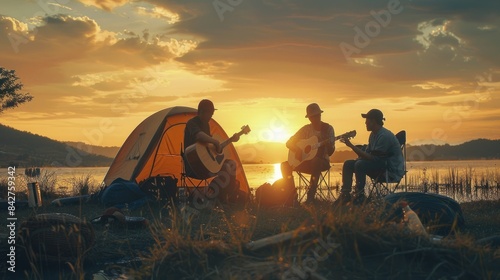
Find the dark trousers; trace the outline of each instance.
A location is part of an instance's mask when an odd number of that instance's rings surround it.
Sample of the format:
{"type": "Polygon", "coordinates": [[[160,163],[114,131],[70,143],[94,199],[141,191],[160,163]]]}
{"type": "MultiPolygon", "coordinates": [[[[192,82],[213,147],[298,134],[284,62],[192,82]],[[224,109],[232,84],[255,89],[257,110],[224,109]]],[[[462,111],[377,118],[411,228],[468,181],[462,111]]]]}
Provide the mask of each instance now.
{"type": "Polygon", "coordinates": [[[313,199],[316,193],[319,179],[321,172],[329,169],[330,165],[328,161],[323,158],[315,157],[308,161],[303,162],[294,169],[290,165],[287,161],[281,163],[281,167],[282,177],[287,180],[293,180],[293,174],[292,176],[293,171],[298,171],[302,173],[311,174],[310,183],[309,188],[307,194],[307,199],[309,200],[313,199]]]}
{"type": "Polygon", "coordinates": [[[355,191],[356,195],[364,194],[364,189],[366,182],[366,176],[374,177],[376,176],[385,170],[385,165],[384,161],[380,160],[373,160],[357,159],[355,160],[346,160],[343,165],[342,178],[343,185],[342,186],[341,192],[345,194],[351,192],[352,186],[353,174],[355,175],[356,181],[355,191]]]}

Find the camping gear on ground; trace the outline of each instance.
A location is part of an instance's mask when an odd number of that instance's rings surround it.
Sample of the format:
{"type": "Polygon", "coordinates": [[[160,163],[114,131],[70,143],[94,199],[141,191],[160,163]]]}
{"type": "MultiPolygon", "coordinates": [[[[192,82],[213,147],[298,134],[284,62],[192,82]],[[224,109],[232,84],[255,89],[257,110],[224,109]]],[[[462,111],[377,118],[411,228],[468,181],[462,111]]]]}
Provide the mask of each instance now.
{"type": "Polygon", "coordinates": [[[145,193],[141,191],[138,185],[134,182],[128,181],[121,178],[117,178],[108,186],[103,190],[99,197],[102,204],[107,207],[127,208],[131,210],[139,208],[147,202],[147,197],[145,193]]]}
{"type": "Polygon", "coordinates": [[[257,188],[255,196],[257,204],[263,207],[290,206],[290,207],[298,204],[298,196],[297,191],[294,185],[292,180],[286,180],[282,178],[274,182],[273,184],[265,183],[258,188],[257,188]]]}
{"type": "Polygon", "coordinates": [[[500,235],[494,235],[492,236],[491,236],[477,240],[476,241],[475,243],[481,246],[483,246],[491,248],[496,250],[500,249],[500,235]]]}
{"type": "MultiPolygon", "coordinates": [[[[183,147],[184,129],[187,121],[197,115],[197,110],[193,108],[177,106],[165,109],[153,114],[140,123],[131,133],[120,149],[112,163],[104,179],[105,186],[109,186],[115,179],[120,178],[134,182],[141,182],[151,177],[160,176],[173,176],[176,178],[182,178],[183,168],[183,160],[181,155],[183,147]]],[[[228,153],[228,157],[236,162],[236,178],[240,183],[240,190],[248,195],[250,193],[248,183],[241,163],[239,157],[233,144],[229,144],[225,149],[228,153]]],[[[218,135],[224,139],[229,138],[221,126],[212,118],[210,121],[211,135],[218,135]]],[[[182,188],[185,187],[190,188],[194,186],[184,186],[181,184],[176,187],[182,188]]],[[[199,180],[193,179],[193,184],[195,185],[199,180]]]]}
{"type": "Polygon", "coordinates": [[[34,256],[44,261],[55,262],[72,262],[83,256],[95,244],[95,235],[92,225],[75,216],[64,213],[48,213],[36,215],[21,223],[20,228],[20,237],[26,248],[29,256],[34,256]]]}
{"type": "Polygon", "coordinates": [[[400,192],[387,195],[384,199],[387,204],[385,218],[389,220],[400,218],[404,215],[398,202],[406,201],[413,211],[415,211],[423,224],[427,229],[427,233],[437,235],[446,236],[454,233],[454,231],[459,230],[464,227],[465,223],[463,214],[460,206],[457,201],[445,196],[437,194],[413,192],[400,192]]]}
{"type": "Polygon", "coordinates": [[[408,228],[413,233],[417,235],[425,236],[427,237],[428,235],[425,228],[421,222],[418,216],[410,207],[407,202],[401,202],[401,206],[403,211],[403,221],[404,223],[408,228]]]}
{"type": "Polygon", "coordinates": [[[27,184],[28,194],[28,203],[31,208],[38,207],[42,206],[42,198],[40,188],[38,182],[32,182],[27,184]]]}
{"type": "Polygon", "coordinates": [[[128,216],[123,213],[119,208],[114,207],[110,207],[105,210],[101,216],[92,219],[91,222],[92,224],[107,225],[117,225],[126,227],[130,229],[133,228],[142,228],[148,226],[149,223],[147,219],[143,217],[128,216]]]}
{"type": "Polygon", "coordinates": [[[172,201],[177,203],[177,193],[178,189],[177,187],[178,179],[174,176],[154,176],[156,177],[151,177],[139,183],[139,187],[150,199],[159,201],[165,203],[172,201]]]}
{"type": "Polygon", "coordinates": [[[51,205],[58,206],[71,205],[80,204],[89,201],[91,195],[79,195],[81,196],[76,196],[60,198],[55,199],[51,201],[51,205]]]}

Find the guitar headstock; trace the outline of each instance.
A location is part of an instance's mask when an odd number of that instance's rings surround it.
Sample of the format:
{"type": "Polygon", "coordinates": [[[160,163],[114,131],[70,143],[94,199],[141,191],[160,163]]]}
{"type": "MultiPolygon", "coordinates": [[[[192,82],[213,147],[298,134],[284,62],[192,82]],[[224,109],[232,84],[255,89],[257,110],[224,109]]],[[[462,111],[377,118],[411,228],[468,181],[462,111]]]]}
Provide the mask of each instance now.
{"type": "Polygon", "coordinates": [[[241,131],[240,133],[244,134],[248,134],[251,130],[249,126],[247,125],[245,125],[241,127],[241,131]]]}
{"type": "Polygon", "coordinates": [[[348,132],[342,135],[341,134],[341,138],[347,139],[354,138],[356,135],[356,130],[354,130],[349,132],[348,132]]]}

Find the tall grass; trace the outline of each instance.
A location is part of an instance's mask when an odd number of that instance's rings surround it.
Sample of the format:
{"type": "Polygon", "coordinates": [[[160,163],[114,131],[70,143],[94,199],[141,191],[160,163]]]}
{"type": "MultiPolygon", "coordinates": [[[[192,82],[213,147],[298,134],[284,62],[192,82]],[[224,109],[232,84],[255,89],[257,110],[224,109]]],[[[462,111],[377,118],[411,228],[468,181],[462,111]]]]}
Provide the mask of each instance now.
{"type": "Polygon", "coordinates": [[[86,174],[88,175],[83,175],[80,177],[74,177],[65,180],[66,184],[70,185],[71,190],[70,195],[75,196],[85,195],[89,194],[98,189],[99,185],[99,183],[93,178],[91,174],[86,174]]]}
{"type": "Polygon", "coordinates": [[[469,167],[464,169],[450,168],[443,174],[436,170],[430,170],[424,169],[417,174],[413,175],[408,178],[408,190],[413,191],[439,193],[453,198],[460,202],[474,201],[479,200],[495,200],[500,198],[500,194],[499,169],[492,170],[488,169],[480,173],[473,168],[469,167]]]}
{"type": "MultiPolygon", "coordinates": [[[[360,207],[344,207],[334,212],[325,204],[300,210],[304,213],[288,213],[288,217],[298,215],[310,217],[300,225],[293,221],[274,224],[274,229],[281,228],[275,234],[295,229],[289,239],[273,242],[255,251],[247,248],[249,236],[242,234],[241,227],[226,231],[228,235],[211,235],[207,238],[205,230],[195,227],[196,221],[192,220],[188,223],[174,213],[171,223],[167,225],[159,225],[154,231],[157,235],[156,242],[151,251],[151,255],[144,260],[144,265],[132,274],[138,278],[145,279],[337,279],[341,276],[345,279],[446,279],[454,277],[468,279],[493,279],[499,273],[495,266],[495,254],[493,250],[475,245],[471,238],[459,234],[452,240],[437,242],[415,235],[403,226],[383,219],[385,209],[371,204],[360,207]]],[[[257,220],[276,219],[276,214],[282,214],[279,209],[267,210],[257,210],[257,220]]],[[[219,227],[231,228],[232,219],[228,218],[219,227]]],[[[229,209],[224,215],[232,216],[229,209]]],[[[220,214],[212,212],[216,217],[220,214]]]]}
{"type": "Polygon", "coordinates": [[[39,184],[42,197],[47,198],[54,197],[58,195],[57,182],[57,175],[55,171],[42,170],[39,176],[28,176],[24,174],[20,175],[17,175],[16,180],[16,192],[25,193],[27,192],[27,184],[36,182],[39,184]]]}
{"type": "MultiPolygon", "coordinates": [[[[347,279],[399,279],[403,278],[422,279],[458,278],[469,279],[493,279],[500,276],[496,264],[498,257],[490,248],[477,246],[470,237],[459,234],[445,242],[435,243],[413,235],[398,224],[382,219],[385,208],[372,204],[361,207],[346,207],[333,211],[329,201],[321,201],[316,206],[295,208],[261,209],[254,205],[244,211],[221,207],[205,210],[187,219],[184,212],[174,207],[150,210],[153,217],[149,231],[154,245],[145,242],[140,249],[145,250],[149,247],[148,253],[143,254],[143,265],[127,273],[137,279],[280,279],[287,275],[300,279],[314,278],[319,279],[336,279],[341,276],[347,279]],[[310,231],[304,235],[298,233],[291,240],[275,243],[255,252],[246,247],[247,242],[300,228],[306,228],[310,231]],[[331,243],[337,244],[328,250],[324,258],[319,258],[314,254],[316,249],[331,243]],[[167,210],[168,215],[161,216],[162,210],[167,210]]],[[[408,178],[410,190],[442,193],[448,195],[463,196],[462,201],[469,199],[494,199],[499,197],[498,170],[478,174],[470,168],[464,171],[452,168],[445,173],[425,169],[419,175],[408,178]]],[[[123,231],[118,234],[106,229],[99,234],[98,246],[109,246],[111,236],[115,234],[121,245],[131,238],[141,238],[146,232],[132,233],[123,231]]],[[[71,179],[67,183],[73,185],[73,195],[83,194],[97,187],[91,175],[71,179]]],[[[80,260],[72,265],[70,278],[81,279],[84,274],[83,264],[80,260]]],[[[44,184],[55,186],[52,174],[45,174],[44,184]]],[[[35,276],[44,274],[39,270],[32,279],[42,279],[35,276]]],[[[114,250],[109,252],[110,257],[118,252],[114,250]]]]}

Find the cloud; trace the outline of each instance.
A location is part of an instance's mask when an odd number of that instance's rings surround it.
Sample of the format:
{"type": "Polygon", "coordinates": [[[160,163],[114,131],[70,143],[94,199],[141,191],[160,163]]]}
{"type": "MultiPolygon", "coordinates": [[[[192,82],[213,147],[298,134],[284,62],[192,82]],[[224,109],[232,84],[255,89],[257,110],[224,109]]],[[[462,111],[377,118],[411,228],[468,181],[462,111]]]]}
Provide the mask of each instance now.
{"type": "Polygon", "coordinates": [[[106,11],[110,11],[116,8],[124,5],[130,2],[129,0],[77,0],[80,2],[86,5],[93,6],[97,7],[106,11]]]}
{"type": "Polygon", "coordinates": [[[180,21],[180,17],[179,14],[174,13],[166,9],[159,7],[154,7],[150,9],[149,9],[145,7],[137,7],[136,9],[139,15],[148,16],[155,18],[164,19],[167,23],[172,24],[176,23],[180,21]]]}
{"type": "Polygon", "coordinates": [[[417,87],[421,88],[425,90],[436,89],[436,88],[441,89],[449,89],[453,86],[452,85],[448,85],[436,82],[426,82],[428,83],[418,84],[417,84],[412,87],[417,87]]]}
{"type": "Polygon", "coordinates": [[[476,1],[470,0],[443,0],[441,1],[425,0],[412,2],[411,5],[415,10],[423,14],[427,15],[453,18],[466,21],[487,22],[496,18],[500,15],[500,2],[493,0],[476,1]]]}
{"type": "Polygon", "coordinates": [[[363,110],[374,104],[393,109],[403,115],[405,111],[414,113],[424,107],[437,115],[447,106],[457,106],[468,97],[474,98],[478,91],[489,92],[489,102],[478,102],[488,113],[500,105],[500,100],[493,98],[499,91],[500,58],[497,54],[500,46],[500,2],[488,0],[476,2],[469,0],[416,1],[398,0],[377,1],[367,0],[340,1],[322,0],[309,1],[277,0],[254,1],[248,0],[148,0],[141,2],[121,0],[79,0],[90,8],[72,3],[64,4],[71,10],[56,6],[61,14],[24,19],[4,16],[0,18],[0,38],[17,39],[0,41],[0,59],[5,67],[16,69],[33,94],[40,90],[50,109],[65,108],[73,111],[79,103],[86,117],[96,107],[96,114],[109,115],[115,98],[126,108],[118,115],[179,103],[195,104],[197,99],[208,97],[228,106],[228,97],[239,105],[252,100],[291,100],[287,105],[303,112],[303,103],[316,102],[333,109],[352,110],[354,104],[363,110]],[[133,109],[127,105],[126,98],[144,105],[133,109]],[[478,77],[491,78],[482,85],[478,77]],[[350,54],[340,46],[349,46],[350,54]],[[147,72],[155,68],[153,76],[147,72]]]}
{"type": "MultiPolygon", "coordinates": [[[[485,70],[484,62],[479,60],[489,55],[498,44],[497,39],[485,34],[497,32],[494,16],[481,19],[480,23],[472,22],[472,17],[467,15],[471,6],[467,1],[445,1],[452,9],[446,12],[442,4],[426,1],[417,3],[391,0],[381,4],[366,0],[353,1],[348,3],[319,0],[313,3],[290,1],[194,1],[150,0],[151,5],[137,6],[136,11],[146,17],[164,18],[168,24],[165,34],[155,34],[148,30],[139,35],[134,33],[109,34],[99,31],[101,39],[80,52],[81,59],[98,61],[107,71],[115,67],[138,68],[167,62],[174,58],[184,69],[200,75],[207,75],[216,80],[225,81],[224,89],[236,91],[243,90],[262,97],[272,92],[278,96],[308,92],[315,92],[322,97],[334,91],[336,99],[342,102],[365,98],[370,84],[380,83],[379,89],[369,89],[371,95],[391,97],[397,96],[398,90],[382,90],[386,87],[397,87],[411,95],[421,88],[411,86],[429,83],[452,84],[457,87],[471,83],[478,72],[485,70]],[[360,52],[353,55],[353,63],[348,62],[338,45],[343,42],[354,46],[360,29],[365,37],[371,26],[376,35],[368,38],[365,48],[357,46],[360,52]],[[471,29],[476,24],[475,31],[486,33],[480,38],[487,41],[492,50],[482,54],[485,48],[474,45],[478,41],[471,29]],[[395,13],[388,12],[391,3],[396,3],[399,10],[395,13]],[[224,9],[213,5],[220,2],[229,5],[224,9]],[[433,8],[442,9],[441,14],[434,12],[433,8]],[[358,85],[361,76],[366,82],[358,85]],[[453,69],[464,69],[459,74],[453,69]],[[374,24],[379,24],[378,29],[373,29],[374,24]],[[287,89],[283,90],[282,84],[287,84],[287,89]]],[[[84,1],[99,6],[124,5],[127,1],[84,1]]],[[[491,5],[481,5],[473,9],[491,9],[491,5]]],[[[432,90],[443,90],[438,87],[431,87],[432,90]]],[[[430,90],[423,95],[436,93],[430,90]]],[[[495,57],[486,63],[494,63],[495,57]]],[[[491,15],[495,11],[484,11],[491,15]]],[[[91,39],[88,35],[80,39],[91,39]]]]}
{"type": "MultiPolygon", "coordinates": [[[[180,15],[180,21],[173,25],[172,34],[184,34],[201,40],[197,48],[176,60],[183,63],[185,68],[197,73],[212,75],[215,79],[226,81],[225,88],[235,91],[245,88],[254,94],[264,96],[270,91],[279,96],[303,92],[316,92],[318,96],[325,96],[332,92],[341,100],[354,100],[376,96],[395,97],[400,92],[414,96],[420,89],[411,86],[428,82],[448,84],[469,89],[477,73],[488,69],[497,60],[496,56],[487,62],[481,61],[485,50],[491,56],[494,48],[498,48],[500,36],[487,36],[488,31],[496,35],[498,5],[492,1],[483,1],[479,4],[468,0],[448,1],[394,1],[378,2],[362,0],[348,2],[319,0],[313,3],[296,1],[193,1],[149,0],[154,4],[180,15]],[[348,62],[338,45],[343,42],[354,46],[357,34],[356,27],[368,38],[366,47],[359,47],[359,52],[353,55],[353,63],[348,62]],[[474,33],[463,33],[463,25],[485,33],[473,42],[469,39],[474,33]],[[391,3],[396,4],[400,12],[387,14],[391,3]],[[366,30],[377,23],[379,28],[370,30],[377,34],[371,38],[366,30]],[[476,42],[486,40],[489,47],[479,46],[476,42]],[[279,92],[280,84],[288,86],[286,90],[279,92]],[[365,81],[362,86],[358,82],[361,78],[365,81]],[[372,88],[370,84],[379,84],[377,88],[372,88]],[[224,67],[212,67],[221,63],[224,67]],[[219,8],[214,7],[214,3],[219,3],[219,8]],[[483,19],[477,14],[486,14],[483,19]]],[[[423,96],[442,93],[442,88],[434,87],[423,96]]]]}
{"type": "MultiPolygon", "coordinates": [[[[168,88],[170,81],[163,76],[166,72],[164,67],[176,57],[184,55],[196,47],[196,42],[192,40],[178,39],[162,34],[139,35],[132,32],[127,34],[105,30],[93,19],[85,16],[80,17],[61,14],[42,18],[39,25],[30,28],[26,23],[10,17],[2,16],[0,20],[0,37],[17,35],[18,41],[15,50],[7,39],[0,42],[0,59],[3,67],[14,69],[22,81],[36,98],[22,108],[31,112],[40,120],[51,120],[59,118],[62,112],[69,118],[97,116],[110,117],[123,116],[128,113],[153,111],[178,98],[159,94],[162,89],[168,88]]],[[[30,116],[20,114],[24,121],[30,121],[30,116]]]]}
{"type": "Polygon", "coordinates": [[[196,43],[191,40],[179,40],[157,36],[148,41],[144,40],[139,35],[119,37],[117,33],[102,30],[96,21],[85,16],[79,17],[64,15],[57,15],[44,18],[42,24],[31,30],[27,30],[27,25],[13,18],[5,17],[0,18],[0,36],[13,37],[17,38],[16,44],[8,44],[8,40],[0,42],[0,49],[4,50],[0,56],[1,60],[12,65],[21,72],[29,73],[35,83],[51,82],[68,80],[71,75],[77,75],[81,72],[101,72],[126,68],[133,69],[148,67],[168,61],[176,57],[183,55],[196,47],[196,43]],[[66,69],[70,73],[61,73],[61,68],[68,63],[74,63],[72,69],[66,69]]]}

